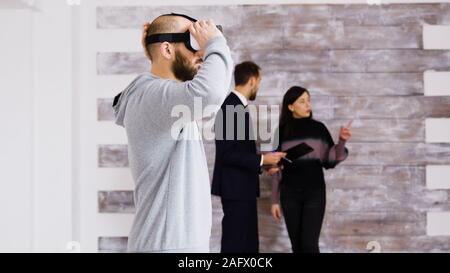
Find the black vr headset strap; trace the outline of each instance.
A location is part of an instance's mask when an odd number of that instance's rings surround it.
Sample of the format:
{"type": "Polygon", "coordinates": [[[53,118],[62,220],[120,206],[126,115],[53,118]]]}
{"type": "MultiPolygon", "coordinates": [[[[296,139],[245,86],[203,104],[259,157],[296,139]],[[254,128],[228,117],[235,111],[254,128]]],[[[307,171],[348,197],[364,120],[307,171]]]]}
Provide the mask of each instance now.
{"type": "Polygon", "coordinates": [[[189,34],[185,32],[186,33],[166,33],[154,34],[146,37],[146,43],[149,44],[157,43],[162,42],[184,42],[189,38],[189,34]]]}
{"type": "Polygon", "coordinates": [[[177,43],[181,42],[185,44],[186,48],[195,53],[196,51],[197,50],[193,49],[190,43],[190,36],[189,31],[184,32],[186,33],[170,33],[154,34],[147,37],[146,38],[146,45],[150,44],[162,42],[172,42],[177,43]]]}

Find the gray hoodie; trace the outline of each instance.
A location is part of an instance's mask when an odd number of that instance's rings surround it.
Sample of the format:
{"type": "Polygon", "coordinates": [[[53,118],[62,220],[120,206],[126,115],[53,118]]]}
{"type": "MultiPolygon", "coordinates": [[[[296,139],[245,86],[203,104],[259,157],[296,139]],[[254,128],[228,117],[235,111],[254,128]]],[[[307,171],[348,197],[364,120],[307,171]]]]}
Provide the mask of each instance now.
{"type": "Polygon", "coordinates": [[[230,83],[234,66],[225,38],[217,37],[207,43],[202,66],[193,80],[185,82],[162,79],[148,73],[139,76],[121,93],[115,99],[113,105],[117,124],[125,127],[128,140],[128,155],[130,168],[135,182],[134,199],[136,210],[135,217],[128,241],[128,252],[208,252],[212,217],[209,175],[204,149],[197,122],[205,116],[201,111],[194,112],[194,107],[200,98],[203,109],[209,105],[217,105],[217,110],[225,99],[230,83]],[[171,112],[177,104],[196,114],[184,116],[182,121],[171,112]]]}

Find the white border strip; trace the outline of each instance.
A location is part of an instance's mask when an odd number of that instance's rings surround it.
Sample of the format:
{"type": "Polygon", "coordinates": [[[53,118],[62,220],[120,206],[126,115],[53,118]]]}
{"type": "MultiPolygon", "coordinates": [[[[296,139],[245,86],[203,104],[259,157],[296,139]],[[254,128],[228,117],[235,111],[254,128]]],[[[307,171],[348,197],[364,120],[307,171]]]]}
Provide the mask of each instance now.
{"type": "Polygon", "coordinates": [[[450,143],[450,118],[427,118],[425,121],[425,132],[426,136],[425,138],[427,143],[450,143]]]}
{"type": "Polygon", "coordinates": [[[424,49],[438,50],[443,49],[441,50],[450,49],[450,25],[423,25],[423,41],[424,49]]]}
{"type": "Polygon", "coordinates": [[[450,96],[450,72],[442,72],[430,71],[426,71],[424,74],[424,95],[427,96],[450,96]]]}
{"type": "Polygon", "coordinates": [[[428,189],[450,189],[450,165],[430,165],[426,166],[426,185],[428,189]]]}
{"type": "Polygon", "coordinates": [[[450,235],[450,212],[428,212],[427,215],[427,235],[432,236],[446,236],[450,235]]]}

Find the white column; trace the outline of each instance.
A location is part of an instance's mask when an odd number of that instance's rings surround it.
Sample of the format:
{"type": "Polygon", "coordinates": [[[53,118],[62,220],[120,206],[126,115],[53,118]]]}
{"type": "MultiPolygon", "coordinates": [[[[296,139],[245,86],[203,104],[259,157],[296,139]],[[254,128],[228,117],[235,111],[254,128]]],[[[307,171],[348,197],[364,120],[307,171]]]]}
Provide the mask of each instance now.
{"type": "Polygon", "coordinates": [[[0,121],[1,125],[0,142],[2,146],[0,157],[0,213],[1,217],[0,234],[0,252],[28,252],[32,250],[32,194],[31,190],[32,176],[32,129],[32,102],[31,81],[32,75],[31,68],[31,10],[10,10],[0,9],[0,89],[2,104],[0,108],[0,121]]]}
{"type": "Polygon", "coordinates": [[[71,13],[70,8],[65,1],[44,0],[39,11],[33,13],[32,21],[28,35],[32,34],[33,72],[33,98],[34,102],[33,113],[33,148],[33,162],[34,166],[33,171],[33,247],[35,252],[66,252],[67,243],[72,240],[72,90],[71,83],[72,67],[71,13]]]}
{"type": "MultiPolygon", "coordinates": [[[[450,49],[450,26],[430,25],[425,25],[423,28],[424,49],[435,50],[446,50],[450,49]]],[[[431,71],[424,72],[424,92],[425,96],[450,96],[450,72],[440,71],[441,72],[431,71]]],[[[426,119],[426,143],[450,143],[450,117],[446,118],[438,118],[426,119]]],[[[428,189],[450,189],[450,165],[430,165],[426,167],[426,184],[428,189]]],[[[427,212],[427,235],[432,236],[441,236],[450,235],[450,212],[427,212]]]]}

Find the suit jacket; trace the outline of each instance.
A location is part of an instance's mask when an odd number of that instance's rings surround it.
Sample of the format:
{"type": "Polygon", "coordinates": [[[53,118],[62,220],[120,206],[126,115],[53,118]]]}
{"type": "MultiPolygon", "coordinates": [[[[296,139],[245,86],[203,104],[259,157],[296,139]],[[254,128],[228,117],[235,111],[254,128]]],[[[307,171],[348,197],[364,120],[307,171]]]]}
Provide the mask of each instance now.
{"type": "Polygon", "coordinates": [[[212,194],[220,196],[225,199],[240,200],[253,200],[260,195],[259,183],[259,179],[261,156],[257,154],[256,143],[253,137],[250,115],[237,95],[231,92],[224,102],[216,117],[215,123],[216,145],[216,155],[212,183],[212,194]],[[245,134],[239,134],[238,127],[245,128],[245,134]],[[229,122],[228,129],[226,124],[229,119],[234,119],[234,123],[229,122]],[[234,111],[226,112],[227,106],[234,111]],[[245,126],[240,126],[244,122],[245,126]]]}

